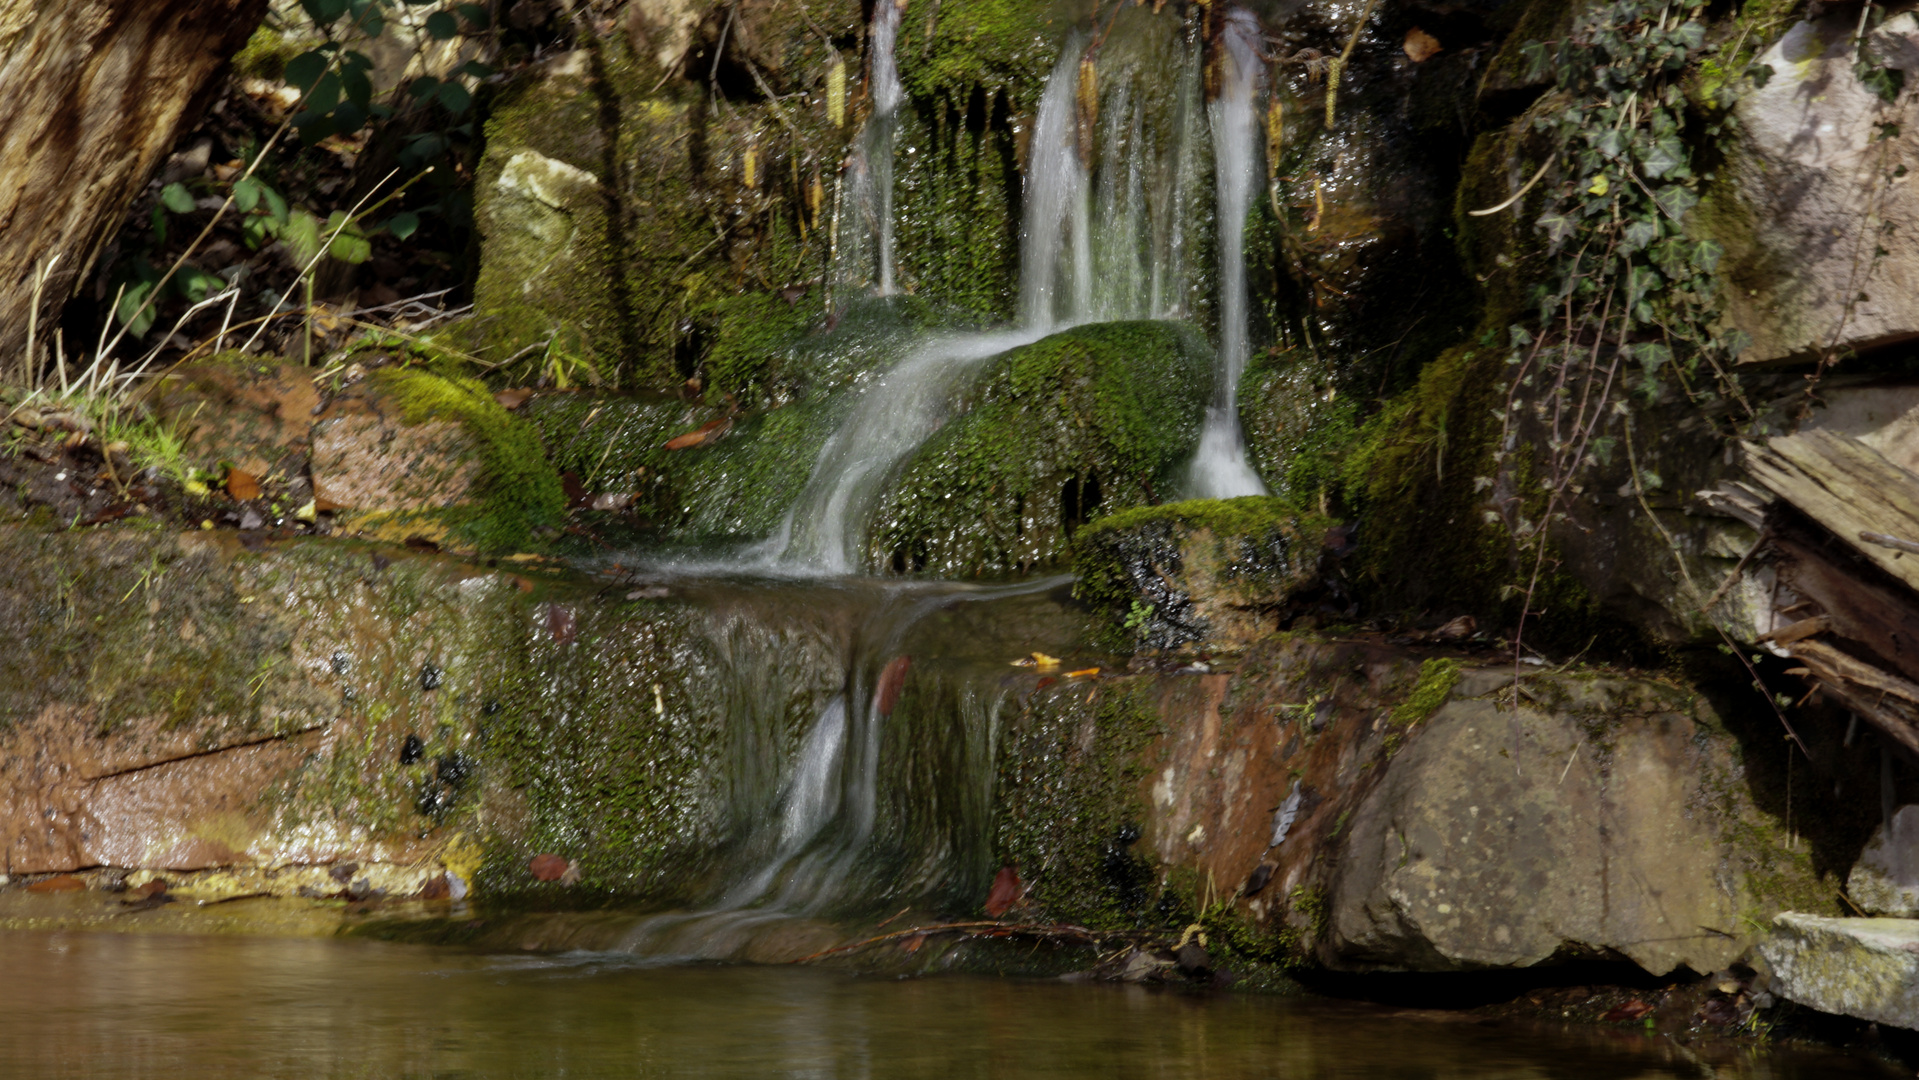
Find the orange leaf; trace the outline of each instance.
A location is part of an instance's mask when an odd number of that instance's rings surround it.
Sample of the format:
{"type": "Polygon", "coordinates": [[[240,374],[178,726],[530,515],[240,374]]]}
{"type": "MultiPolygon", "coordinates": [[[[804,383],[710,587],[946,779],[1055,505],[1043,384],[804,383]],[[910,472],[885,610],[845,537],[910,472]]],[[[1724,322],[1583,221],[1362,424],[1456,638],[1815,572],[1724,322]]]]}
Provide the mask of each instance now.
{"type": "Polygon", "coordinates": [[[668,441],[663,445],[669,450],[678,450],[700,446],[717,440],[729,431],[733,421],[729,416],[705,424],[694,431],[683,434],[668,441]]]}
{"type": "Polygon", "coordinates": [[[527,388],[513,388],[494,393],[495,401],[509,411],[519,409],[532,395],[532,390],[527,388]]]}
{"type": "Polygon", "coordinates": [[[1421,63],[1442,51],[1443,47],[1438,40],[1416,26],[1406,34],[1402,47],[1407,56],[1415,63],[1421,63]]]}
{"type": "Polygon", "coordinates": [[[235,468],[230,468],[227,473],[226,486],[229,495],[237,501],[247,501],[259,498],[261,494],[261,488],[257,478],[242,470],[235,468]]]}
{"type": "Polygon", "coordinates": [[[984,908],[986,913],[993,918],[999,918],[1017,902],[1023,893],[1023,886],[1016,869],[1011,866],[1005,866],[997,873],[984,908]]]}
{"type": "Polygon", "coordinates": [[[85,889],[84,881],[72,875],[65,874],[35,882],[27,886],[27,892],[46,893],[81,891],[85,889]]]}
{"type": "Polygon", "coordinates": [[[1089,677],[1098,675],[1101,669],[1097,667],[1091,667],[1077,670],[1066,673],[1068,679],[1076,678],[1089,677]]]}
{"type": "Polygon", "coordinates": [[[904,680],[911,664],[911,658],[907,656],[899,656],[890,661],[883,670],[879,682],[877,694],[877,710],[883,716],[890,716],[894,710],[903,687],[904,680]]]}

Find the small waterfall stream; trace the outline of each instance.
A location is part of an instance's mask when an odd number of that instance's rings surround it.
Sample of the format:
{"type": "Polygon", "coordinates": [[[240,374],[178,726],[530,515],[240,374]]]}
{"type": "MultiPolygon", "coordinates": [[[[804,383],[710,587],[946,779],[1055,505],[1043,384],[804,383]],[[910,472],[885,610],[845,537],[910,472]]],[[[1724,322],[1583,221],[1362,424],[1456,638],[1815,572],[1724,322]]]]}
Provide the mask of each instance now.
{"type": "MultiPolygon", "coordinates": [[[[1178,54],[1170,87],[1150,63],[1126,67],[1105,102],[1096,169],[1083,156],[1077,93],[1087,38],[1075,34],[1048,77],[1034,122],[1025,168],[1017,325],[997,330],[923,334],[885,373],[865,384],[848,417],[822,447],[807,482],[774,535],[724,566],[680,567],[789,578],[842,578],[863,572],[865,530],[886,484],[904,461],[949,419],[957,386],[983,362],[1058,331],[1095,320],[1191,317],[1197,276],[1190,264],[1203,223],[1191,220],[1204,151],[1200,48],[1195,43],[1178,54]]],[[[941,607],[1044,592],[1070,579],[1059,578],[988,588],[933,582],[886,585],[887,600],[868,616],[847,655],[844,686],[824,704],[785,770],[775,813],[763,814],[721,896],[708,909],[653,917],[632,930],[627,951],[682,958],[738,956],[761,931],[784,920],[807,919],[884,890],[860,871],[875,835],[883,729],[888,725],[885,674],[914,625],[941,607]]],[[[1261,81],[1256,20],[1236,10],[1227,16],[1221,97],[1210,108],[1220,250],[1220,387],[1192,467],[1191,485],[1201,493],[1225,496],[1264,491],[1240,441],[1234,385],[1247,357],[1246,288],[1241,238],[1252,194],[1259,126],[1252,107],[1261,81]]],[[[856,220],[844,234],[834,269],[836,287],[890,295],[896,287],[892,245],[892,158],[902,96],[892,50],[901,12],[892,0],[879,0],[872,27],[872,110],[848,164],[844,205],[856,220]]],[[[975,765],[988,785],[996,696],[961,721],[986,758],[975,765]]]]}
{"type": "Polygon", "coordinates": [[[1196,497],[1225,498],[1266,493],[1266,487],[1249,462],[1238,415],[1238,384],[1248,358],[1248,304],[1243,235],[1254,192],[1262,131],[1254,104],[1263,83],[1264,65],[1259,53],[1260,31],[1255,15],[1237,7],[1227,12],[1220,32],[1219,97],[1209,108],[1215,153],[1219,260],[1219,341],[1215,401],[1209,409],[1189,476],[1189,494],[1196,497]]]}

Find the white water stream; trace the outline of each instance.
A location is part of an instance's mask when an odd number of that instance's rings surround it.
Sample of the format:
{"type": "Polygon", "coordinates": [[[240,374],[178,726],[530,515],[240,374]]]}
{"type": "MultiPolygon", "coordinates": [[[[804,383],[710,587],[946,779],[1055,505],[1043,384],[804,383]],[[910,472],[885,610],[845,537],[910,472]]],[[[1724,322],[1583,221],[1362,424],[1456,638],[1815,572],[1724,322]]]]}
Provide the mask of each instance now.
{"type": "Polygon", "coordinates": [[[1256,17],[1242,8],[1227,11],[1220,34],[1219,97],[1210,107],[1216,174],[1219,265],[1219,343],[1215,393],[1189,473],[1188,494],[1194,497],[1221,498],[1265,494],[1267,489],[1249,462],[1237,410],[1238,384],[1248,358],[1248,306],[1243,233],[1254,193],[1262,131],[1255,104],[1263,83],[1264,64],[1259,55],[1260,31],[1256,17]]]}

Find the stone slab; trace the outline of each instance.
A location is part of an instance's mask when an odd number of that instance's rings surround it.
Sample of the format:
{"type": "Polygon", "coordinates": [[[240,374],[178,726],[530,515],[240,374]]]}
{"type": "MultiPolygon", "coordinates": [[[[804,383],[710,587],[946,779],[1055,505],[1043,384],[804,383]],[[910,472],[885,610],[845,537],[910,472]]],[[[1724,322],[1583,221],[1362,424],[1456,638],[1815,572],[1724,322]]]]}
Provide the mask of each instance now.
{"type": "Polygon", "coordinates": [[[1772,992],[1795,1002],[1825,1012],[1839,1014],[1910,1029],[1919,1029],[1919,920],[1880,918],[1835,918],[1788,912],[1775,917],[1773,935],[1761,943],[1760,951],[1773,970],[1772,992]]]}

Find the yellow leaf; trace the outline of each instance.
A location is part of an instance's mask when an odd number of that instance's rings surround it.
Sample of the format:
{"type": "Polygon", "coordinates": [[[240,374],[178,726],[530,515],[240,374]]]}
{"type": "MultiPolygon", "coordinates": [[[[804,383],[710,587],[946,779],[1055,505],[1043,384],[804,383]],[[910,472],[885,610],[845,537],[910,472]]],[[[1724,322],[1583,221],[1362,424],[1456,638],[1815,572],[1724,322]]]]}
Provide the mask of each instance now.
{"type": "Polygon", "coordinates": [[[846,119],[847,87],[847,73],[844,59],[836,55],[828,72],[826,85],[828,118],[834,127],[843,127],[846,119]]]}
{"type": "Polygon", "coordinates": [[[1060,665],[1061,661],[1057,658],[1035,651],[1032,656],[1036,669],[1044,671],[1057,669],[1060,665]]]}
{"type": "Polygon", "coordinates": [[[744,185],[749,190],[757,190],[758,172],[758,149],[757,144],[750,144],[744,152],[742,164],[744,185]]]}
{"type": "Polygon", "coordinates": [[[1609,182],[1607,177],[1603,174],[1599,174],[1593,181],[1587,190],[1590,193],[1597,196],[1604,196],[1609,190],[1609,182]]]}
{"type": "Polygon", "coordinates": [[[1267,117],[1267,168],[1269,181],[1276,178],[1283,146],[1284,131],[1283,102],[1279,95],[1274,95],[1270,101],[1267,117]]]}

